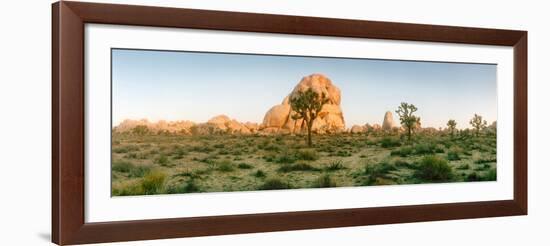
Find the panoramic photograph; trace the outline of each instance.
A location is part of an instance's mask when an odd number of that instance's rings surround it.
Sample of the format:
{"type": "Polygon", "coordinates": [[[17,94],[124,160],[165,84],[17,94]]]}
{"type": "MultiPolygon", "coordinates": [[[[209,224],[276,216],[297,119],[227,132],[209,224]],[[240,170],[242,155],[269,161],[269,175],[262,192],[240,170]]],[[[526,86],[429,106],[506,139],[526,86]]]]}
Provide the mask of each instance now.
{"type": "Polygon", "coordinates": [[[410,185],[464,182],[488,182],[497,180],[497,66],[493,64],[462,63],[327,57],[124,49],[112,49],[111,74],[111,196],[117,196],[301,189],[395,185],[410,185]]]}

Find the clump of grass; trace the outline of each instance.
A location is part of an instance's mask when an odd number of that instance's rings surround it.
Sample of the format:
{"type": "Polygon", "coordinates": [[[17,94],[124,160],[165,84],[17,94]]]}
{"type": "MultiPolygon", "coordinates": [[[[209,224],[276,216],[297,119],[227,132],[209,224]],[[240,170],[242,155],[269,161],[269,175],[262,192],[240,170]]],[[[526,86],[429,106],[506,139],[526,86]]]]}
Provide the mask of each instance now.
{"type": "Polygon", "coordinates": [[[277,163],[285,163],[287,164],[294,163],[296,160],[295,156],[290,153],[287,151],[284,152],[276,157],[275,157],[274,161],[277,163]]]}
{"type": "Polygon", "coordinates": [[[390,137],[383,137],[379,142],[381,146],[382,147],[384,148],[397,147],[401,146],[401,143],[399,139],[398,138],[390,137]]]}
{"type": "Polygon", "coordinates": [[[496,162],[496,158],[492,157],[494,158],[483,158],[475,160],[476,165],[477,164],[481,164],[486,163],[496,162]]]}
{"type": "Polygon", "coordinates": [[[434,182],[442,182],[449,181],[453,179],[454,175],[452,168],[445,159],[441,158],[437,156],[433,156],[425,156],[420,162],[418,168],[414,174],[418,178],[422,180],[434,182]]]}
{"type": "Polygon", "coordinates": [[[141,166],[136,166],[132,169],[130,171],[128,176],[132,178],[138,178],[143,177],[150,172],[151,172],[151,168],[150,166],[146,166],[140,165],[141,166]]]}
{"type": "Polygon", "coordinates": [[[325,174],[321,176],[315,181],[315,182],[313,186],[315,188],[322,188],[335,187],[337,186],[335,181],[333,180],[329,174],[325,174]]]}
{"type": "Polygon", "coordinates": [[[283,165],[277,170],[280,172],[284,172],[284,173],[288,172],[297,171],[319,171],[319,169],[312,166],[306,163],[298,163],[293,165],[289,164],[283,165]]]}
{"type": "Polygon", "coordinates": [[[230,172],[234,171],[234,167],[232,163],[228,160],[225,160],[221,162],[217,165],[216,171],[217,170],[221,172],[230,172]]]}
{"type": "Polygon", "coordinates": [[[461,160],[461,159],[458,153],[453,151],[449,151],[447,154],[447,160],[452,161],[461,160]]]}
{"type": "Polygon", "coordinates": [[[398,167],[404,167],[409,168],[411,169],[415,167],[410,163],[406,161],[401,159],[398,159],[394,161],[394,165],[398,167]]]}
{"type": "Polygon", "coordinates": [[[277,178],[273,178],[265,181],[258,189],[261,190],[274,190],[285,189],[289,189],[292,187],[286,182],[284,182],[277,178]]]}
{"type": "Polygon", "coordinates": [[[352,155],[349,151],[345,150],[339,150],[336,152],[336,156],[343,157],[348,157],[352,155]]]}
{"type": "Polygon", "coordinates": [[[130,172],[134,167],[135,166],[131,163],[126,161],[113,161],[112,166],[112,170],[115,171],[119,172],[126,173],[130,172]]]}
{"type": "Polygon", "coordinates": [[[414,153],[417,155],[422,155],[431,154],[435,153],[436,146],[434,144],[422,143],[420,144],[416,144],[414,147],[414,153]]]}
{"type": "Polygon", "coordinates": [[[412,147],[406,146],[404,147],[400,147],[402,148],[396,149],[391,151],[391,155],[394,156],[406,157],[412,154],[413,152],[413,151],[412,147]]]}
{"type": "Polygon", "coordinates": [[[200,192],[200,188],[199,187],[196,183],[194,179],[190,179],[190,180],[180,185],[171,186],[167,188],[166,193],[171,194],[193,193],[200,192]]]}
{"type": "Polygon", "coordinates": [[[314,161],[320,158],[319,157],[318,153],[314,150],[300,150],[295,153],[296,160],[297,159],[299,160],[314,161]]]}
{"type": "Polygon", "coordinates": [[[237,167],[241,169],[252,169],[253,167],[252,165],[245,163],[239,163],[237,167]]]}
{"type": "Polygon", "coordinates": [[[169,160],[167,156],[165,155],[161,155],[155,159],[155,163],[156,163],[162,166],[168,166],[169,164],[169,160]]]}
{"type": "Polygon", "coordinates": [[[325,171],[335,171],[345,169],[344,165],[342,160],[331,161],[325,168],[325,171]]]}
{"type": "Polygon", "coordinates": [[[467,163],[463,164],[462,164],[455,169],[463,170],[467,170],[471,168],[470,167],[469,164],[465,164],[467,163]]]}
{"type": "Polygon", "coordinates": [[[377,180],[381,178],[385,178],[387,174],[391,171],[396,170],[395,166],[394,166],[390,164],[386,161],[376,164],[369,164],[365,165],[364,172],[365,175],[368,175],[368,179],[363,183],[366,185],[371,185],[375,184],[377,180]]]}
{"type": "Polygon", "coordinates": [[[162,192],[164,188],[166,176],[165,174],[159,171],[151,171],[145,175],[141,181],[141,190],[142,188],[144,194],[147,195],[157,194],[162,193],[162,192]]]}
{"type": "Polygon", "coordinates": [[[266,177],[266,176],[265,172],[261,170],[256,170],[258,171],[254,172],[253,176],[258,178],[262,178],[266,177]]]}

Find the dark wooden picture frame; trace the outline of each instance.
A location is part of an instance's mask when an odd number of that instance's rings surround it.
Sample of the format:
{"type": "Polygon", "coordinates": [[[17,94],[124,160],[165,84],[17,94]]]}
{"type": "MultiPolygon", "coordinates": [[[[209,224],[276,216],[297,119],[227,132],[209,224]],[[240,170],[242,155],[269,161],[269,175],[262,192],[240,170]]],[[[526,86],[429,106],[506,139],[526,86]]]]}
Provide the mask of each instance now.
{"type": "Polygon", "coordinates": [[[521,31],[412,24],[354,20],[228,12],[170,8],[71,2],[62,1],[53,4],[52,9],[52,241],[60,245],[168,238],[276,231],[398,223],[521,215],[527,215],[527,31],[521,31]],[[84,23],[93,23],[219,30],[363,38],[509,46],[514,49],[514,200],[364,208],[219,216],[93,223],[86,223],[84,216],[84,127],[85,123],[84,86],[84,23]]]}

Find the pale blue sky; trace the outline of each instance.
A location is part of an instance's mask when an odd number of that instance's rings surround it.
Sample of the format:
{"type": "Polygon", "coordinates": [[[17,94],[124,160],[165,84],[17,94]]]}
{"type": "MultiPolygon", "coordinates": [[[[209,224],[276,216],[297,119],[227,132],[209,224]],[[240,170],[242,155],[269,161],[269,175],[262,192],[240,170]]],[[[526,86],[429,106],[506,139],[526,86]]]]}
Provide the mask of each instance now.
{"type": "Polygon", "coordinates": [[[342,93],[342,107],[347,127],[357,124],[381,124],[385,111],[392,111],[396,120],[395,110],[402,101],[417,105],[423,126],[444,127],[448,119],[456,119],[460,128],[469,127],[468,120],[476,113],[481,114],[489,123],[496,120],[497,109],[496,84],[496,65],[359,59],[230,54],[112,49],[113,126],[125,119],[174,120],[189,120],[203,123],[215,115],[224,114],[243,122],[248,121],[261,123],[265,113],[273,106],[282,102],[302,77],[318,72],[329,77],[342,93]]]}

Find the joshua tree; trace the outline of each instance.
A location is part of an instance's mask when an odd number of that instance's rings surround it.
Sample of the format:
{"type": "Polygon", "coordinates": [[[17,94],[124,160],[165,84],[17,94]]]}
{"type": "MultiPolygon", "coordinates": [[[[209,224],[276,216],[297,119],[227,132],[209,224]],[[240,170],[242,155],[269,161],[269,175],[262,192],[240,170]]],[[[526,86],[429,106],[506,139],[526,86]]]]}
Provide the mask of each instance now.
{"type": "Polygon", "coordinates": [[[318,94],[310,88],[304,92],[305,91],[298,91],[297,95],[290,98],[290,105],[292,109],[295,113],[291,116],[293,120],[303,119],[306,125],[307,129],[307,142],[308,146],[312,147],[311,133],[314,120],[316,119],[324,104],[328,103],[328,99],[324,93],[318,94]]]}
{"type": "Polygon", "coordinates": [[[471,119],[469,123],[473,126],[475,130],[476,136],[480,136],[479,135],[480,130],[486,127],[487,125],[487,121],[485,120],[483,120],[482,116],[475,114],[473,118],[471,119]]]}
{"type": "Polygon", "coordinates": [[[410,141],[411,139],[412,132],[416,127],[420,125],[420,118],[412,114],[417,111],[417,108],[412,104],[410,104],[403,102],[401,104],[395,112],[399,115],[399,118],[402,125],[407,131],[408,140],[410,141]]]}
{"type": "Polygon", "coordinates": [[[447,122],[447,126],[450,132],[451,132],[451,136],[455,135],[454,134],[454,130],[455,132],[456,126],[457,124],[455,120],[451,119],[447,122]]]}

